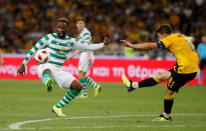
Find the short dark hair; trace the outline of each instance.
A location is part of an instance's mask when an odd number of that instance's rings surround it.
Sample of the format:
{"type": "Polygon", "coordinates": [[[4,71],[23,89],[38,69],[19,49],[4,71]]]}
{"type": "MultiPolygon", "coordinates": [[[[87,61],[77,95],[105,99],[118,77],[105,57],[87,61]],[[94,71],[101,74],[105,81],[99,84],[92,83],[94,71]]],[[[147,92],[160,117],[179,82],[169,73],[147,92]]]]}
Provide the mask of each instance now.
{"type": "Polygon", "coordinates": [[[65,22],[67,25],[68,27],[69,23],[69,20],[67,18],[63,17],[62,18],[58,18],[57,20],[57,24],[59,22],[65,22]]]}
{"type": "Polygon", "coordinates": [[[86,24],[86,19],[83,17],[78,17],[77,19],[76,17],[76,22],[81,21],[85,22],[86,24]]]}
{"type": "Polygon", "coordinates": [[[170,25],[168,24],[164,24],[160,26],[156,31],[158,33],[163,34],[164,33],[169,34],[173,33],[173,31],[170,25]]]}

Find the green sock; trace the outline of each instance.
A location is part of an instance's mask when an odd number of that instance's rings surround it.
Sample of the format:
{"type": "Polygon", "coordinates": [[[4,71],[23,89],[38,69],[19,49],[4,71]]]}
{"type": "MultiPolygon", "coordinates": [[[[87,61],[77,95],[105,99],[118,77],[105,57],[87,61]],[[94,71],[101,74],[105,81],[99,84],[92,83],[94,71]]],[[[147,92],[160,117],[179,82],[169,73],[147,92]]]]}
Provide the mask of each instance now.
{"type": "Polygon", "coordinates": [[[46,73],[44,73],[42,78],[42,82],[46,85],[49,78],[50,80],[51,76],[47,71],[46,73]]]}
{"type": "Polygon", "coordinates": [[[98,84],[89,77],[86,77],[86,83],[93,88],[97,88],[98,84]]]}
{"type": "Polygon", "coordinates": [[[80,82],[82,86],[82,90],[81,90],[83,95],[86,96],[87,95],[86,82],[86,78],[82,79],[80,79],[80,82]]]}
{"type": "Polygon", "coordinates": [[[75,99],[75,98],[79,93],[79,92],[73,89],[69,89],[67,93],[66,94],[58,104],[56,104],[56,107],[59,108],[63,107],[68,104],[74,99],[75,99]]]}

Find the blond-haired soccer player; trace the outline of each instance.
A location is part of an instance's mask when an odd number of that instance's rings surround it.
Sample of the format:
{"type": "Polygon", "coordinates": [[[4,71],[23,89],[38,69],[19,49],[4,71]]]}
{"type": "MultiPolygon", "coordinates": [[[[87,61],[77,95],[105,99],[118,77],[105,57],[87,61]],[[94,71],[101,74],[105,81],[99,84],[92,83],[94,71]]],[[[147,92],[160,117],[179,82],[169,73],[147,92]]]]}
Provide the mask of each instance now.
{"type": "Polygon", "coordinates": [[[174,93],[176,92],[189,81],[193,80],[195,77],[197,73],[198,69],[198,56],[192,41],[193,41],[193,39],[183,34],[177,33],[173,33],[172,29],[171,29],[170,25],[161,25],[157,31],[157,35],[158,35],[160,41],[156,43],[151,42],[139,44],[132,44],[129,42],[125,40],[121,40],[123,46],[125,46],[139,50],[147,50],[159,48],[166,48],[171,52],[173,53],[176,58],[177,63],[174,67],[174,68],[160,74],[151,78],[146,79],[138,82],[135,82],[131,80],[128,80],[126,76],[122,74],[122,80],[126,87],[129,93],[135,89],[155,85],[163,81],[168,80],[167,87],[165,90],[164,107],[164,112],[157,118],[153,120],[156,121],[172,121],[171,116],[170,114],[172,109],[174,98],[174,93]]]}
{"type": "MultiPolygon", "coordinates": [[[[95,96],[98,96],[100,91],[101,91],[102,87],[98,84],[90,77],[86,76],[87,72],[89,71],[91,67],[94,62],[95,57],[93,51],[79,50],[75,50],[72,55],[68,57],[68,61],[69,61],[76,55],[80,52],[81,52],[79,60],[78,68],[79,74],[80,83],[82,84],[82,95],[79,96],[79,98],[88,98],[88,96],[86,86],[88,85],[93,88],[95,89],[95,96]]],[[[79,32],[79,38],[77,39],[81,42],[83,41],[87,42],[84,44],[91,44],[92,42],[92,36],[90,32],[86,27],[86,19],[84,17],[80,17],[76,19],[76,25],[79,32]]]]}

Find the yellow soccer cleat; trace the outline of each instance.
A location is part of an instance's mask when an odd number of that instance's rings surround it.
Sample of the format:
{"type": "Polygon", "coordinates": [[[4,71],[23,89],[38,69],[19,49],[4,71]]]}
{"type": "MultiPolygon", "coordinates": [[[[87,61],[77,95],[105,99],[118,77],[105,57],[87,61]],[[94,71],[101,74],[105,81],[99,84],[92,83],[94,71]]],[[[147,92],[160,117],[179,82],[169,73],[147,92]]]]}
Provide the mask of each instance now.
{"type": "Polygon", "coordinates": [[[101,93],[102,88],[99,84],[96,89],[95,87],[95,92],[94,96],[96,97],[99,96],[100,91],[101,93]]]}
{"type": "Polygon", "coordinates": [[[161,114],[158,118],[153,119],[152,121],[158,121],[156,122],[161,121],[159,122],[166,121],[172,121],[172,118],[171,117],[167,118],[165,117],[161,114]]]}
{"type": "Polygon", "coordinates": [[[46,81],[47,91],[49,92],[53,91],[52,90],[53,79],[51,78],[50,78],[46,81]]]}
{"type": "Polygon", "coordinates": [[[128,79],[123,73],[122,78],[122,82],[125,86],[129,93],[130,92],[132,91],[137,88],[133,88],[132,85],[132,80],[128,80],[128,79]]]}
{"type": "Polygon", "coordinates": [[[52,112],[59,117],[65,117],[66,115],[62,113],[62,108],[57,108],[56,105],[54,105],[51,111],[52,112]]]}
{"type": "Polygon", "coordinates": [[[124,74],[122,76],[122,80],[123,84],[127,86],[128,87],[130,87],[130,82],[124,74]]]}
{"type": "Polygon", "coordinates": [[[82,94],[78,96],[77,95],[76,99],[80,98],[83,99],[87,99],[88,97],[88,95],[84,95],[82,94]]]}

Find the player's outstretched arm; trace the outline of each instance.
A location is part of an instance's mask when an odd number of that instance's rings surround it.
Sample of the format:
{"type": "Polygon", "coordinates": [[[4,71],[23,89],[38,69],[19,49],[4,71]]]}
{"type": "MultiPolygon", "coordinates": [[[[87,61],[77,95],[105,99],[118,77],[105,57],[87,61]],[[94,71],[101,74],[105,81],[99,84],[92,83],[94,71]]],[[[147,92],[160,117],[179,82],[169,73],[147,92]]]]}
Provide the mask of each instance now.
{"type": "Polygon", "coordinates": [[[150,42],[146,43],[138,44],[133,44],[128,41],[124,40],[119,41],[123,44],[121,45],[124,46],[132,48],[139,50],[149,50],[158,48],[158,47],[157,43],[150,42]]]}
{"type": "Polygon", "coordinates": [[[92,51],[97,50],[103,48],[103,47],[108,45],[110,43],[110,39],[108,37],[104,37],[103,43],[95,44],[91,44],[87,45],[89,44],[84,44],[76,42],[73,47],[73,49],[74,49],[77,50],[75,49],[82,50],[88,50],[92,51]]]}

